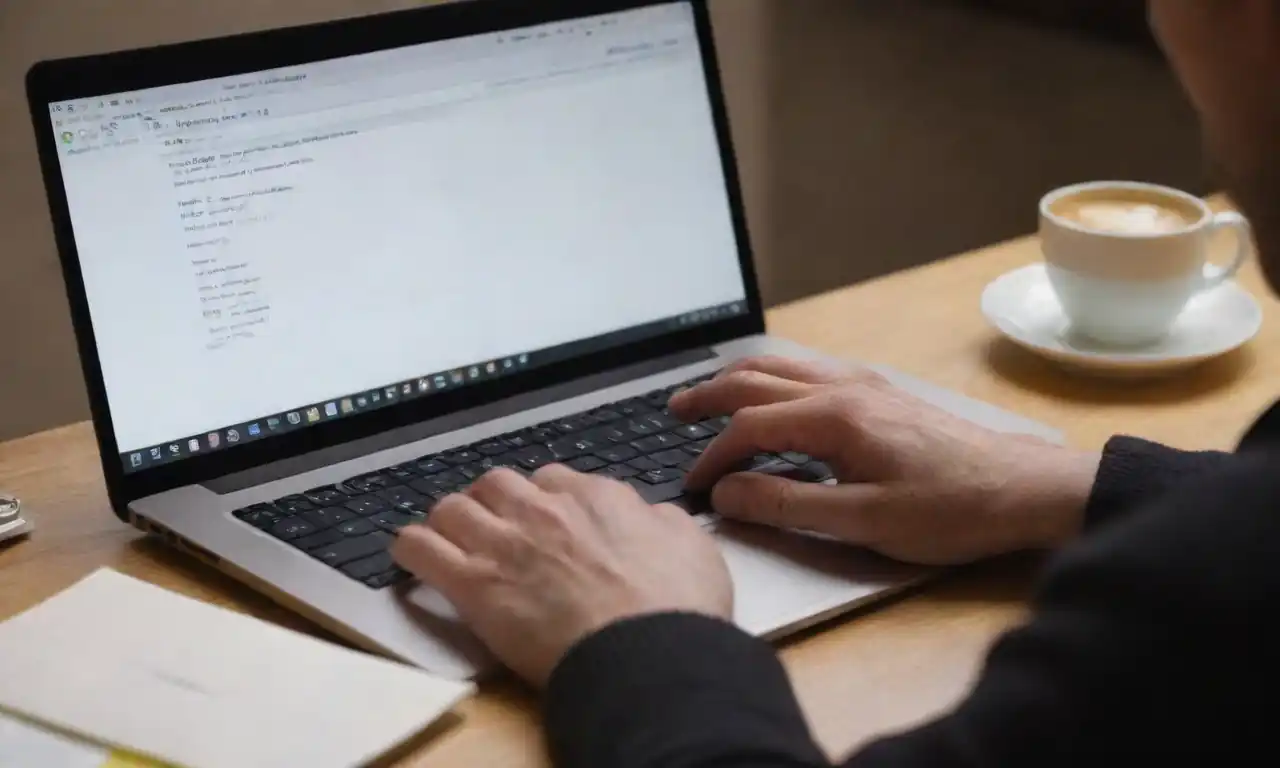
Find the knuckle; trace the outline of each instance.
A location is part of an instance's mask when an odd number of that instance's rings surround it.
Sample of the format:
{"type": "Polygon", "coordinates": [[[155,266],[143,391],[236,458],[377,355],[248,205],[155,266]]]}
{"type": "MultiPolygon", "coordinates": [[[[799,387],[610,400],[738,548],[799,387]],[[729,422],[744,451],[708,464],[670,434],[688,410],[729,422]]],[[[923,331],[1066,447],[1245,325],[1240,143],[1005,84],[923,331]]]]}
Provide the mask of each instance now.
{"type": "Polygon", "coordinates": [[[850,373],[847,380],[850,384],[875,388],[885,387],[890,385],[889,381],[881,374],[868,368],[857,368],[850,373]]]}
{"type": "Polygon", "coordinates": [[[740,369],[728,375],[725,379],[726,384],[736,387],[751,387],[756,386],[762,383],[767,379],[766,375],[757,370],[749,369],[740,369]]]}
{"type": "Polygon", "coordinates": [[[794,486],[790,482],[780,481],[770,482],[771,489],[767,492],[767,502],[769,510],[777,520],[786,519],[794,509],[796,499],[794,486]]]}
{"type": "Polygon", "coordinates": [[[573,471],[563,465],[556,463],[552,463],[544,466],[535,471],[530,478],[536,483],[560,477],[573,471]]]}
{"type": "Polygon", "coordinates": [[[866,399],[855,390],[845,388],[835,393],[830,396],[828,405],[831,411],[831,416],[835,422],[836,426],[845,430],[857,430],[863,422],[866,414],[867,406],[866,399]]]}

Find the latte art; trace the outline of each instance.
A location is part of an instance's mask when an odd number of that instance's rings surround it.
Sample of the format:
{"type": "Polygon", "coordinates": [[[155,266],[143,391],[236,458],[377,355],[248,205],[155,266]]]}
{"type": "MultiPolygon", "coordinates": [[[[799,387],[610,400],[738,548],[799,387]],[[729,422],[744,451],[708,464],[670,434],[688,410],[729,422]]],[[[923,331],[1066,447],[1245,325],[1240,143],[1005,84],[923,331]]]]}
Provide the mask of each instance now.
{"type": "Polygon", "coordinates": [[[1188,223],[1182,215],[1161,206],[1152,204],[1116,203],[1098,201],[1080,205],[1071,217],[1083,226],[1096,230],[1121,234],[1165,234],[1179,231],[1187,227],[1188,223]]]}

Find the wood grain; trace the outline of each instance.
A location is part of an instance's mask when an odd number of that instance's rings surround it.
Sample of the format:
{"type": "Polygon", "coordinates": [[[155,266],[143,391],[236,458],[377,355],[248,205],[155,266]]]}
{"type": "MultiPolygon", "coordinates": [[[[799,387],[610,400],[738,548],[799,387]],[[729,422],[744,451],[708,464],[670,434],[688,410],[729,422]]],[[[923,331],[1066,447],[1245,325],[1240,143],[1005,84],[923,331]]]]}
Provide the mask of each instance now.
{"type": "MultiPolygon", "coordinates": [[[[1038,258],[1036,242],[1026,238],[782,307],[770,313],[771,331],[833,354],[886,363],[1060,427],[1074,444],[1097,448],[1114,432],[1136,433],[1186,448],[1228,448],[1275,395],[1273,382],[1280,380],[1280,305],[1269,296],[1256,269],[1248,268],[1240,279],[1264,304],[1266,319],[1261,337],[1247,349],[1173,379],[1147,384],[1096,381],[1067,374],[995,338],[978,313],[978,295],[990,279],[1038,258]]],[[[793,638],[780,650],[817,738],[835,756],[877,736],[903,728],[944,711],[964,694],[994,637],[1023,618],[1026,594],[1038,564],[1035,557],[1016,557],[963,570],[914,594],[793,638]]],[[[108,509],[90,425],[81,424],[0,445],[0,485],[23,498],[38,530],[30,540],[0,550],[0,617],[9,617],[66,587],[98,567],[109,566],[180,592],[314,633],[313,627],[218,573],[156,545],[119,523],[108,509]]],[[[482,694],[460,707],[460,722],[407,749],[397,765],[528,768],[548,765],[538,728],[536,697],[514,682],[483,685],[482,694]]]]}

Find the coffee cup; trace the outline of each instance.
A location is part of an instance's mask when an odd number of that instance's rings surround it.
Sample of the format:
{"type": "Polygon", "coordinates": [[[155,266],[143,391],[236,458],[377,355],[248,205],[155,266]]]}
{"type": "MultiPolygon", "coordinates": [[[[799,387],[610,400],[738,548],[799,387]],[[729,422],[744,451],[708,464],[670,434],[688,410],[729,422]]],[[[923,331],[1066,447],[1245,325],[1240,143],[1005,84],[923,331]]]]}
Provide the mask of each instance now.
{"type": "Polygon", "coordinates": [[[1149,344],[1164,337],[1192,297],[1233,278],[1251,254],[1251,230],[1246,218],[1235,212],[1216,213],[1200,198],[1173,188],[1137,182],[1103,181],[1069,186],[1051,192],[1041,200],[1039,232],[1049,279],[1073,332],[1107,344],[1131,346],[1149,344]],[[1225,267],[1208,262],[1212,237],[1222,229],[1234,230],[1237,242],[1234,260],[1225,267]]]}

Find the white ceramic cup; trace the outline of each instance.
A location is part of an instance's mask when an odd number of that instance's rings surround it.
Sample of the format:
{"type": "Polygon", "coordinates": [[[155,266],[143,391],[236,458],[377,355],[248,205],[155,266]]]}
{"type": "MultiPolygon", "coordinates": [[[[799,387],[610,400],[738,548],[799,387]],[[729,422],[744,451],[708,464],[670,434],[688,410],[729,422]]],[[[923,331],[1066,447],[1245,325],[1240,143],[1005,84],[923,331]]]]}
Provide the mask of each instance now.
{"type": "Polygon", "coordinates": [[[1250,227],[1245,217],[1233,212],[1215,213],[1203,200],[1177,189],[1139,182],[1099,181],[1059,188],[1041,199],[1039,233],[1049,278],[1073,331],[1106,344],[1133,346],[1151,343],[1166,335],[1189,301],[1198,293],[1213,288],[1235,276],[1252,252],[1250,227]],[[1102,226],[1080,214],[1084,206],[1103,207],[1114,203],[1131,204],[1165,215],[1163,225],[1114,227],[1102,226]],[[1234,261],[1224,267],[1207,262],[1212,235],[1223,229],[1234,229],[1238,243],[1234,261]]]}

